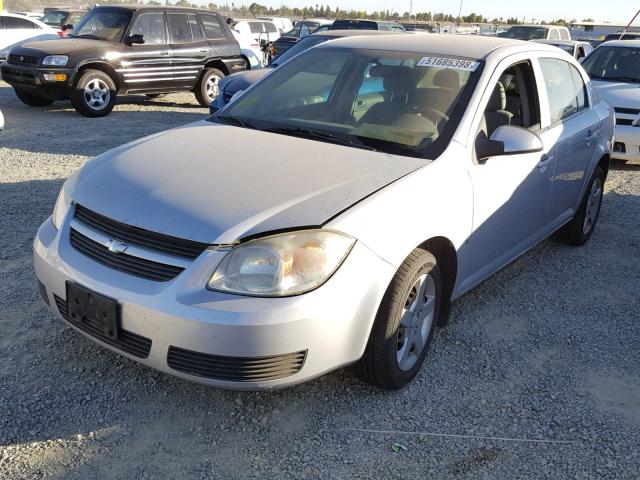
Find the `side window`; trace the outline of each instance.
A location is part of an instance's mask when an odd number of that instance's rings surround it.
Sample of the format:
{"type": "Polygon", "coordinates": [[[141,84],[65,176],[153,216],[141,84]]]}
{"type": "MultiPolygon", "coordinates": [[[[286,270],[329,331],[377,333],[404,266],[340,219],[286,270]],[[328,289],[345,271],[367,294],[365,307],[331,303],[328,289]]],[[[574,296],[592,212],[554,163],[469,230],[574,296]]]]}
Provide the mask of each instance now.
{"type": "Polygon", "coordinates": [[[548,38],[552,40],[559,40],[560,38],[559,34],[557,29],[551,29],[549,33],[549,37],[548,38]]]}
{"type": "Polygon", "coordinates": [[[311,33],[309,25],[305,24],[301,25],[299,37],[301,38],[309,36],[311,33]]]}
{"type": "Polygon", "coordinates": [[[561,29],[560,32],[560,38],[563,40],[570,40],[570,36],[569,32],[565,29],[561,29]]]}
{"type": "Polygon", "coordinates": [[[187,20],[190,27],[191,32],[194,42],[201,42],[205,41],[205,37],[196,15],[195,13],[187,14],[187,20]]]}
{"type": "Polygon", "coordinates": [[[168,13],[168,22],[171,39],[171,44],[182,44],[193,43],[194,41],[188,14],[184,13],[168,13]]]}
{"type": "Polygon", "coordinates": [[[264,22],[263,24],[266,31],[266,32],[271,33],[277,33],[278,31],[276,27],[273,23],[269,22],[264,22]]]}
{"type": "Polygon", "coordinates": [[[159,45],[167,43],[166,34],[166,28],[164,14],[161,12],[151,12],[147,13],[143,13],[138,16],[129,34],[130,35],[138,34],[143,35],[144,45],[159,45]]]}
{"type": "Polygon", "coordinates": [[[584,82],[582,77],[576,68],[572,66],[570,66],[574,84],[576,94],[578,111],[588,107],[588,99],[587,88],[584,82]]]}
{"type": "Polygon", "coordinates": [[[540,63],[543,74],[546,89],[549,102],[550,116],[550,120],[552,124],[560,121],[572,115],[578,111],[578,97],[572,73],[572,66],[568,63],[562,60],[556,59],[540,59],[540,63]]]}
{"type": "Polygon", "coordinates": [[[258,34],[263,33],[263,26],[262,22],[249,22],[250,30],[251,34],[258,34]]]}
{"type": "Polygon", "coordinates": [[[39,28],[38,26],[28,20],[19,18],[12,17],[6,16],[8,17],[4,17],[5,28],[12,29],[34,29],[39,28]]]}
{"type": "Polygon", "coordinates": [[[222,26],[221,25],[218,18],[214,15],[200,14],[200,18],[205,32],[206,38],[212,40],[217,39],[226,38],[226,36],[222,26]]]}

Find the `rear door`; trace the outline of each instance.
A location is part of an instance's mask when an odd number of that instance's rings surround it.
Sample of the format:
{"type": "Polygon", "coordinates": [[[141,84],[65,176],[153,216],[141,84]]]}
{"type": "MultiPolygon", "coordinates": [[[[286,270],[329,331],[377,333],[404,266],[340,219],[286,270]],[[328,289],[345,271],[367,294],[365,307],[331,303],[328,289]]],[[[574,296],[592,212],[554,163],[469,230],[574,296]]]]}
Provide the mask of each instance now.
{"type": "Polygon", "coordinates": [[[167,32],[165,16],[162,11],[140,12],[134,20],[128,35],[143,35],[144,44],[123,45],[123,56],[118,70],[127,91],[133,91],[173,89],[174,85],[170,50],[167,40],[167,32]]]}
{"type": "Polygon", "coordinates": [[[201,26],[196,13],[168,12],[167,16],[173,60],[175,86],[180,89],[190,89],[194,87],[204,66],[205,60],[209,57],[210,47],[201,26]]]}
{"type": "Polygon", "coordinates": [[[541,58],[539,61],[544,82],[548,110],[548,126],[545,130],[544,137],[556,143],[556,164],[550,208],[550,221],[558,221],[571,218],[575,213],[581,190],[590,164],[596,152],[597,138],[600,134],[598,116],[590,106],[587,88],[581,73],[570,63],[558,58],[541,58]]]}

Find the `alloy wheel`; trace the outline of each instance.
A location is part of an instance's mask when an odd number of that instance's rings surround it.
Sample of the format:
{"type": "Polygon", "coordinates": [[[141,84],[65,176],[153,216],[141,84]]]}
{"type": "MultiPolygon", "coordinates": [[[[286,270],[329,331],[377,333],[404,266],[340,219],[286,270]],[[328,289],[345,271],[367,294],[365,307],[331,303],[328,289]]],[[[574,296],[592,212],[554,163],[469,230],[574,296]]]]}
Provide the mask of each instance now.
{"type": "Polygon", "coordinates": [[[111,93],[108,85],[102,80],[98,78],[94,78],[87,83],[84,90],[84,96],[87,106],[94,110],[102,110],[109,104],[111,93]]]}

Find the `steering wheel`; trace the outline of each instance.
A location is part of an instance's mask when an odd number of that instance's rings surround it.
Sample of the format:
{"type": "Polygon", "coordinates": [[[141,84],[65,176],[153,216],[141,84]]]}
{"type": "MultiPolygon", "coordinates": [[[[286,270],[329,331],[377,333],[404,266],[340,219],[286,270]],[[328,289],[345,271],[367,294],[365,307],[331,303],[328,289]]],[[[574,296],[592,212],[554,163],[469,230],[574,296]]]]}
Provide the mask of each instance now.
{"type": "Polygon", "coordinates": [[[421,109],[421,112],[424,116],[433,121],[437,128],[439,133],[443,130],[444,126],[450,119],[448,115],[441,111],[432,107],[426,106],[421,109]]]}

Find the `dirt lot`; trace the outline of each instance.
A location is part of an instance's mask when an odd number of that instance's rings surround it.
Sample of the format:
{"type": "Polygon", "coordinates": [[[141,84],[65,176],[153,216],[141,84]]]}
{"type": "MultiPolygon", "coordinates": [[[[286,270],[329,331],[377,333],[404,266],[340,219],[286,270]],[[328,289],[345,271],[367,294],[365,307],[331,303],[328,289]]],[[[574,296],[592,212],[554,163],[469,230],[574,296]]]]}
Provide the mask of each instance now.
{"type": "Polygon", "coordinates": [[[55,319],[38,298],[32,273],[31,242],[38,225],[50,214],[60,183],[89,157],[133,139],[202,118],[207,111],[196,106],[192,95],[173,95],[151,103],[142,97],[122,100],[111,116],[103,119],[80,118],[66,102],[40,110],[20,105],[8,85],[0,83],[0,105],[7,123],[0,140],[0,478],[113,479],[117,478],[359,478],[370,479],[417,478],[638,478],[640,470],[640,316],[638,297],[640,274],[640,167],[616,164],[609,176],[600,223],[589,245],[576,249],[547,241],[454,305],[450,327],[437,332],[427,363],[413,384],[397,393],[380,392],[358,382],[349,370],[339,371],[302,386],[274,392],[238,393],[203,387],[152,371],[99,348],[55,319]]]}

